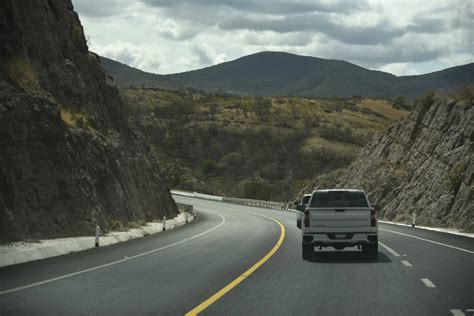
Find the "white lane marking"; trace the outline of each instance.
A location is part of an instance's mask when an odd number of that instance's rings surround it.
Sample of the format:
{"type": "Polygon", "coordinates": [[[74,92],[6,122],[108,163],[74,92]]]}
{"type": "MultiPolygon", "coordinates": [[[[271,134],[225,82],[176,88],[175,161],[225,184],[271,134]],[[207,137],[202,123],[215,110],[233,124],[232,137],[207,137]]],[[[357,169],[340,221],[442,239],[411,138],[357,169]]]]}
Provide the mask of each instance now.
{"type": "Polygon", "coordinates": [[[394,250],[383,243],[379,241],[378,243],[384,248],[388,251],[394,256],[396,257],[400,257],[400,255],[394,250]]]}
{"type": "Polygon", "coordinates": [[[30,288],[49,283],[82,274],[100,269],[121,263],[137,258],[151,254],[156,252],[162,250],[172,247],[190,240],[197,238],[213,231],[221,226],[225,223],[226,219],[222,216],[213,212],[200,210],[204,212],[211,213],[220,217],[222,220],[218,225],[208,230],[196,235],[180,241],[158,248],[142,253],[105,264],[82,270],[67,274],[57,277],[38,282],[15,288],[7,290],[0,291],[0,295],[14,292],[30,288]]]}
{"type": "Polygon", "coordinates": [[[430,288],[434,288],[436,287],[428,278],[424,278],[420,280],[428,287],[430,288]]]}
{"type": "Polygon", "coordinates": [[[420,237],[412,235],[394,231],[389,230],[380,228],[378,229],[380,230],[409,237],[425,241],[435,244],[447,247],[461,251],[472,254],[474,254],[474,251],[469,250],[462,248],[446,244],[420,237]]]}
{"type": "Polygon", "coordinates": [[[465,314],[462,310],[456,309],[450,309],[450,313],[451,311],[452,315],[457,316],[464,316],[465,314]]]}
{"type": "Polygon", "coordinates": [[[401,263],[406,266],[408,267],[412,267],[412,264],[405,260],[402,260],[401,263]]]}

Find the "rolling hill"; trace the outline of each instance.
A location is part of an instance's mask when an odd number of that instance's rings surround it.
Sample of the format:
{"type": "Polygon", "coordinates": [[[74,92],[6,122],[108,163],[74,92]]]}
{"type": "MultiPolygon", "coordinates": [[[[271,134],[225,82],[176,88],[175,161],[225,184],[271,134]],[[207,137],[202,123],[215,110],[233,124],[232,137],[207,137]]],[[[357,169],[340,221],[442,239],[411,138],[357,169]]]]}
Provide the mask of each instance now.
{"type": "Polygon", "coordinates": [[[286,201],[292,198],[302,186],[309,183],[315,176],[348,166],[374,133],[384,130],[393,123],[406,116],[408,112],[392,108],[390,101],[373,99],[321,99],[297,97],[255,97],[205,93],[191,89],[172,90],[156,88],[123,88],[119,91],[133,114],[128,118],[144,138],[151,151],[157,158],[170,187],[219,195],[279,201],[286,201]]]}
{"type": "Polygon", "coordinates": [[[474,63],[472,63],[418,76],[395,76],[391,74],[379,71],[369,70],[345,61],[324,59],[279,52],[261,52],[206,68],[176,74],[162,75],[147,73],[101,56],[102,63],[108,74],[112,76],[118,85],[123,87],[138,86],[178,88],[183,87],[190,87],[211,92],[221,91],[234,94],[270,96],[281,95],[295,95],[311,97],[349,97],[355,95],[381,97],[403,96],[411,98],[421,94],[428,90],[446,90],[474,82],[474,63]]]}

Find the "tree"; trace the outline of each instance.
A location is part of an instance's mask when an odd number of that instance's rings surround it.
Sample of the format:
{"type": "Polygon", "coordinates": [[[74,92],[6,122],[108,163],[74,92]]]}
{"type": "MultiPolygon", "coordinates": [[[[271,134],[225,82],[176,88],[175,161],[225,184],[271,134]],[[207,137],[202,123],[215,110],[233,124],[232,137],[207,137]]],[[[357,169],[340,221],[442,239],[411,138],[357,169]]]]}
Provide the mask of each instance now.
{"type": "Polygon", "coordinates": [[[393,102],[394,107],[398,109],[410,109],[410,107],[407,102],[405,98],[402,96],[398,96],[394,98],[392,102],[393,102]]]}

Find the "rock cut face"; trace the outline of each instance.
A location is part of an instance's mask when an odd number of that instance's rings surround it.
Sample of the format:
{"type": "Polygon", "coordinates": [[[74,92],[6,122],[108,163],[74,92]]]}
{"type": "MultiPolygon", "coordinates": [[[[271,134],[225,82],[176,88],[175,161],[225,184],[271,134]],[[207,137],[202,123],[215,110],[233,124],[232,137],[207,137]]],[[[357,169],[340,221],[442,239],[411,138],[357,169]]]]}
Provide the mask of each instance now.
{"type": "Polygon", "coordinates": [[[426,225],[455,227],[470,231],[474,231],[474,188],[473,184],[474,162],[474,109],[472,96],[468,98],[460,98],[456,96],[441,96],[432,100],[431,104],[420,107],[405,120],[391,127],[388,133],[376,136],[364,149],[357,160],[343,175],[338,187],[361,187],[369,192],[371,200],[383,206],[381,216],[389,220],[406,221],[413,212],[417,214],[417,222],[426,225]]]}
{"type": "Polygon", "coordinates": [[[155,159],[141,140],[139,132],[132,130],[128,123],[128,110],[122,101],[116,88],[109,83],[96,55],[89,53],[80,22],[70,1],[58,0],[5,0],[0,3],[0,242],[33,238],[45,238],[84,235],[90,235],[98,223],[106,230],[115,222],[150,220],[164,216],[171,217],[177,214],[177,209],[155,159]]]}

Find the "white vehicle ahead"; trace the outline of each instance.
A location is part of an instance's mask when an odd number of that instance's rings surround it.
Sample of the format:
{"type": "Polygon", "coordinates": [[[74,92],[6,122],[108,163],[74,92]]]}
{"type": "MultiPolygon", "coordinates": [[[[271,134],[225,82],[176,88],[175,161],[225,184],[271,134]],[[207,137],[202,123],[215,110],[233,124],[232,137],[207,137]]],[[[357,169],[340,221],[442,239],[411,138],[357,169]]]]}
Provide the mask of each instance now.
{"type": "Polygon", "coordinates": [[[302,257],[307,261],[314,252],[314,248],[332,247],[338,250],[342,250],[346,247],[351,247],[356,246],[372,258],[377,258],[378,252],[378,222],[376,216],[376,211],[379,207],[370,204],[364,191],[360,190],[330,189],[332,190],[317,190],[313,192],[307,207],[301,206],[297,207],[298,211],[303,212],[302,225],[302,257]]]}
{"type": "MultiPolygon", "coordinates": [[[[312,195],[313,194],[305,194],[301,200],[300,203],[296,202],[294,203],[298,206],[299,205],[304,205],[305,207],[307,206],[310,199],[312,195]]],[[[297,212],[297,227],[301,229],[301,222],[303,214],[303,213],[304,212],[301,211],[297,212]]]]}

